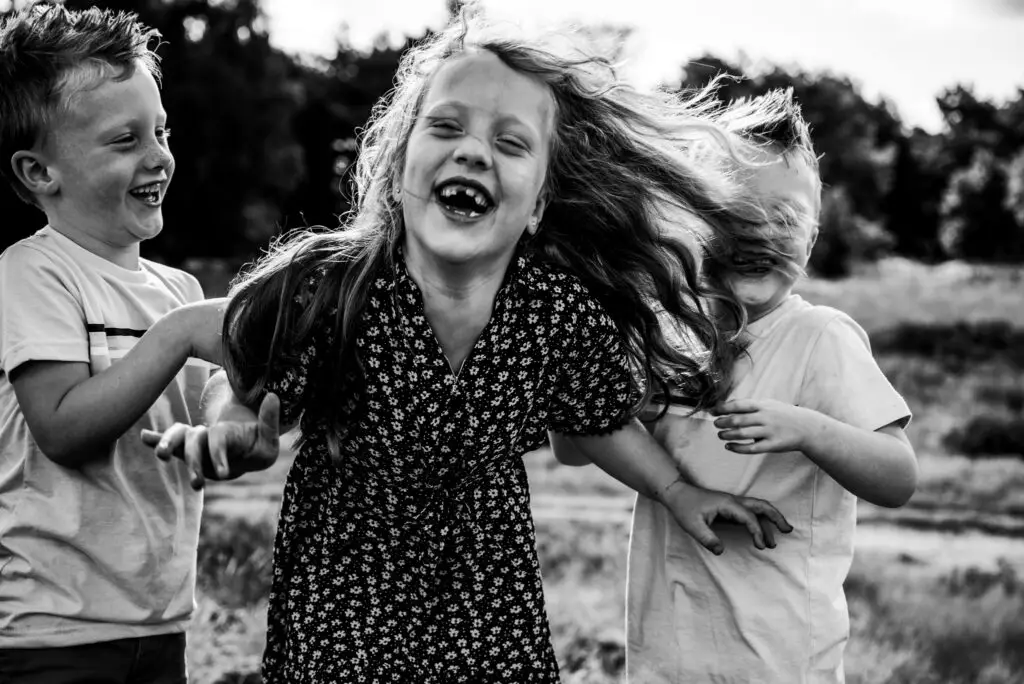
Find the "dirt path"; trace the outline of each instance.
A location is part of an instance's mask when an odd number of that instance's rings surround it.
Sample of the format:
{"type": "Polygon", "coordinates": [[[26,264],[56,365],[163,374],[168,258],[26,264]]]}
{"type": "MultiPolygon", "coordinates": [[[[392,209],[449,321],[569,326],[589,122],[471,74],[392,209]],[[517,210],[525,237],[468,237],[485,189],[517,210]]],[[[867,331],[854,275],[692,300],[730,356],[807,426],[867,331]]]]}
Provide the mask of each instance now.
{"type": "MultiPolygon", "coordinates": [[[[940,570],[972,566],[988,569],[994,568],[1001,557],[1024,574],[1024,515],[988,514],[967,510],[926,508],[910,506],[896,511],[881,509],[861,502],[857,538],[858,552],[876,553],[900,558],[904,561],[930,565],[940,570]]],[[[241,516],[253,519],[277,517],[288,463],[280,462],[273,469],[246,480],[212,484],[207,490],[206,511],[208,515],[241,516]]],[[[633,496],[620,494],[596,495],[540,492],[533,495],[533,510],[536,521],[567,520],[628,525],[633,502],[633,496]]]]}

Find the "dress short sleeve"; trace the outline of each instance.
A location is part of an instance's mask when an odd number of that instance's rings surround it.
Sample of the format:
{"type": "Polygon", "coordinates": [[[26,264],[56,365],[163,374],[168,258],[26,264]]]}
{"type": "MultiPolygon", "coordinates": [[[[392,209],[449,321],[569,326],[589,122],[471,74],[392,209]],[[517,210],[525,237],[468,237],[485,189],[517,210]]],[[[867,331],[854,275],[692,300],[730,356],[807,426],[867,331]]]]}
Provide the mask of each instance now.
{"type": "Polygon", "coordinates": [[[584,295],[579,298],[579,310],[568,314],[566,324],[570,332],[564,346],[560,351],[562,366],[550,416],[549,430],[576,435],[596,435],[610,433],[623,426],[633,416],[633,410],[640,397],[632,380],[629,362],[619,331],[602,307],[579,286],[584,295]]]}
{"type": "Polygon", "coordinates": [[[826,324],[811,351],[800,392],[800,405],[818,411],[849,425],[872,431],[894,423],[904,427],[910,422],[911,413],[904,399],[893,387],[881,370],[872,355],[867,334],[857,323],[844,314],[840,313],[826,324]]]}

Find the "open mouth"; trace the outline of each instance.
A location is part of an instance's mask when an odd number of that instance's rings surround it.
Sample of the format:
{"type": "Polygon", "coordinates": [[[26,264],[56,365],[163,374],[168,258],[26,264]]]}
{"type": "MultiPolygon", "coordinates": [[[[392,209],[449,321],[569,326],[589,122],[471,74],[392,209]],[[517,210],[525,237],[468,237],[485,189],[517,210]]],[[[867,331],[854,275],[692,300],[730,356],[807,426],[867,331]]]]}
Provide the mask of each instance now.
{"type": "Polygon", "coordinates": [[[129,190],[130,195],[147,206],[156,207],[160,205],[162,197],[162,182],[155,182],[153,183],[145,184],[129,190]]]}
{"type": "Polygon", "coordinates": [[[733,270],[741,275],[749,277],[762,277],[772,272],[775,268],[775,263],[774,259],[767,257],[745,257],[733,256],[732,263],[733,270]]]}
{"type": "Polygon", "coordinates": [[[447,211],[457,216],[467,218],[479,218],[491,212],[496,204],[490,192],[480,183],[466,179],[451,179],[437,185],[434,190],[435,200],[447,211]]]}

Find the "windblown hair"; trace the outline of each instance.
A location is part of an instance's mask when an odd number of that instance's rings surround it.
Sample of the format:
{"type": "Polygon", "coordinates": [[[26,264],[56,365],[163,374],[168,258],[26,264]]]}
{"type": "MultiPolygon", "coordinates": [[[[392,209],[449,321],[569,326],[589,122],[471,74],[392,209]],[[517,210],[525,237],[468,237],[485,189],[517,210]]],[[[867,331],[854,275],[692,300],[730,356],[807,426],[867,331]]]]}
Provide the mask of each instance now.
{"type": "Polygon", "coordinates": [[[779,159],[788,164],[795,160],[804,164],[811,174],[814,187],[813,206],[797,206],[780,198],[754,197],[763,205],[768,221],[761,228],[761,239],[752,243],[740,238],[729,244],[711,241],[704,245],[703,282],[708,297],[726,305],[726,314],[719,316],[719,328],[726,341],[720,359],[722,393],[727,393],[732,369],[737,358],[743,354],[746,343],[744,333],[748,321],[745,311],[737,305],[735,295],[726,284],[725,277],[734,267],[732,259],[737,255],[752,258],[768,256],[773,259],[773,269],[794,280],[805,275],[799,255],[792,252],[790,238],[796,234],[809,235],[817,230],[821,199],[821,183],[818,160],[811,138],[809,126],[802,115],[800,106],[794,101],[792,88],[772,90],[757,97],[736,100],[717,117],[730,133],[738,136],[760,149],[754,163],[739,174],[740,178],[753,178],[760,165],[776,163],[779,159]]]}
{"type": "Polygon", "coordinates": [[[44,142],[53,125],[71,106],[74,94],[90,87],[105,77],[121,81],[131,78],[140,62],[158,81],[160,76],[158,58],[150,46],[160,33],[139,23],[135,14],[94,8],[80,11],[69,10],[53,2],[38,2],[0,22],[0,166],[0,170],[22,200],[38,206],[36,199],[13,174],[9,163],[15,151],[31,149],[44,142]]]}
{"type": "Polygon", "coordinates": [[[381,270],[391,266],[404,229],[401,207],[393,192],[404,166],[408,139],[433,75],[441,66],[467,52],[490,51],[512,69],[548,85],[555,103],[555,119],[545,185],[546,208],[538,232],[525,246],[579,278],[616,323],[633,368],[640,409],[654,387],[670,379],[703,406],[717,400],[715,353],[721,348],[714,325],[702,307],[696,257],[676,219],[685,213],[708,225],[719,241],[765,242],[756,226],[765,220],[762,210],[730,176],[742,155],[712,115],[718,105],[709,91],[685,102],[667,93],[642,93],[622,83],[608,61],[574,51],[567,56],[490,24],[464,10],[460,20],[403,55],[393,91],[378,103],[365,130],[355,173],[353,210],[342,230],[301,233],[281,242],[235,283],[225,320],[226,367],[235,392],[252,406],[258,402],[274,364],[285,363],[284,344],[299,350],[318,333],[316,323],[328,310],[337,309],[331,340],[336,353],[316,383],[307,386],[302,403],[307,410],[317,405],[337,406],[344,395],[342,379],[361,376],[354,340],[369,285],[381,270]],[[658,309],[690,332],[710,354],[695,355],[670,344],[658,324],[658,309]],[[714,139],[720,158],[702,155],[699,161],[685,151],[689,142],[714,139]],[[305,306],[293,305],[309,275],[317,269],[325,272],[305,306]]]}
{"type": "Polygon", "coordinates": [[[731,133],[737,134],[754,143],[766,146],[768,150],[789,160],[798,159],[804,163],[813,174],[816,182],[816,204],[813,208],[814,218],[820,211],[821,185],[819,167],[819,157],[815,152],[808,122],[804,119],[800,105],[795,102],[792,88],[778,88],[756,97],[739,99],[722,112],[720,119],[731,133]]]}

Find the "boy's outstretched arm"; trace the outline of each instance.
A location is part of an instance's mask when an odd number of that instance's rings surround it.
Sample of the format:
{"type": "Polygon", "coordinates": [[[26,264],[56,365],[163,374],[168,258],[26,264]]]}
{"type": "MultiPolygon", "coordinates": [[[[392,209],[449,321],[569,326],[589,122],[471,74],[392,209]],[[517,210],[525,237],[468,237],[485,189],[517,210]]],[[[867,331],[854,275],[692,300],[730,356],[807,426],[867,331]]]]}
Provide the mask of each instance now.
{"type": "Polygon", "coordinates": [[[685,482],[670,457],[636,418],[610,434],[591,436],[572,436],[553,433],[553,444],[563,440],[574,445],[581,455],[597,465],[613,477],[638,492],[663,504],[686,532],[715,554],[723,553],[723,544],[709,526],[718,519],[741,523],[751,532],[756,548],[775,547],[774,538],[769,526],[760,519],[766,519],[787,534],[792,528],[781,513],[767,501],[701,489],[685,482]]]}
{"type": "Polygon", "coordinates": [[[107,457],[113,444],[150,408],[170,383],[190,356],[216,363],[220,361],[220,329],[226,300],[214,299],[190,304],[173,310],[157,321],[122,359],[96,375],[90,375],[89,365],[83,362],[29,361],[15,368],[10,378],[20,407],[33,437],[45,455],[63,467],[79,467],[91,461],[107,457]]]}
{"type": "MultiPolygon", "coordinates": [[[[256,411],[242,403],[233,391],[224,372],[220,371],[209,378],[203,394],[203,413],[206,426],[194,426],[177,423],[163,433],[147,430],[142,431],[142,441],[155,449],[156,455],[162,459],[179,458],[186,462],[191,472],[191,485],[198,490],[205,486],[205,479],[233,479],[245,473],[268,468],[276,461],[280,450],[280,401],[274,393],[267,393],[256,411]]],[[[286,426],[285,433],[293,426],[286,426]]]]}
{"type": "Polygon", "coordinates": [[[918,470],[914,451],[902,428],[896,422],[873,431],[854,427],[814,410],[768,399],[746,399],[726,402],[714,412],[720,416],[714,423],[720,430],[719,437],[727,442],[726,448],[737,453],[750,454],[792,451],[801,451],[847,490],[870,503],[887,507],[900,507],[908,501],[916,489],[918,470]]]}

